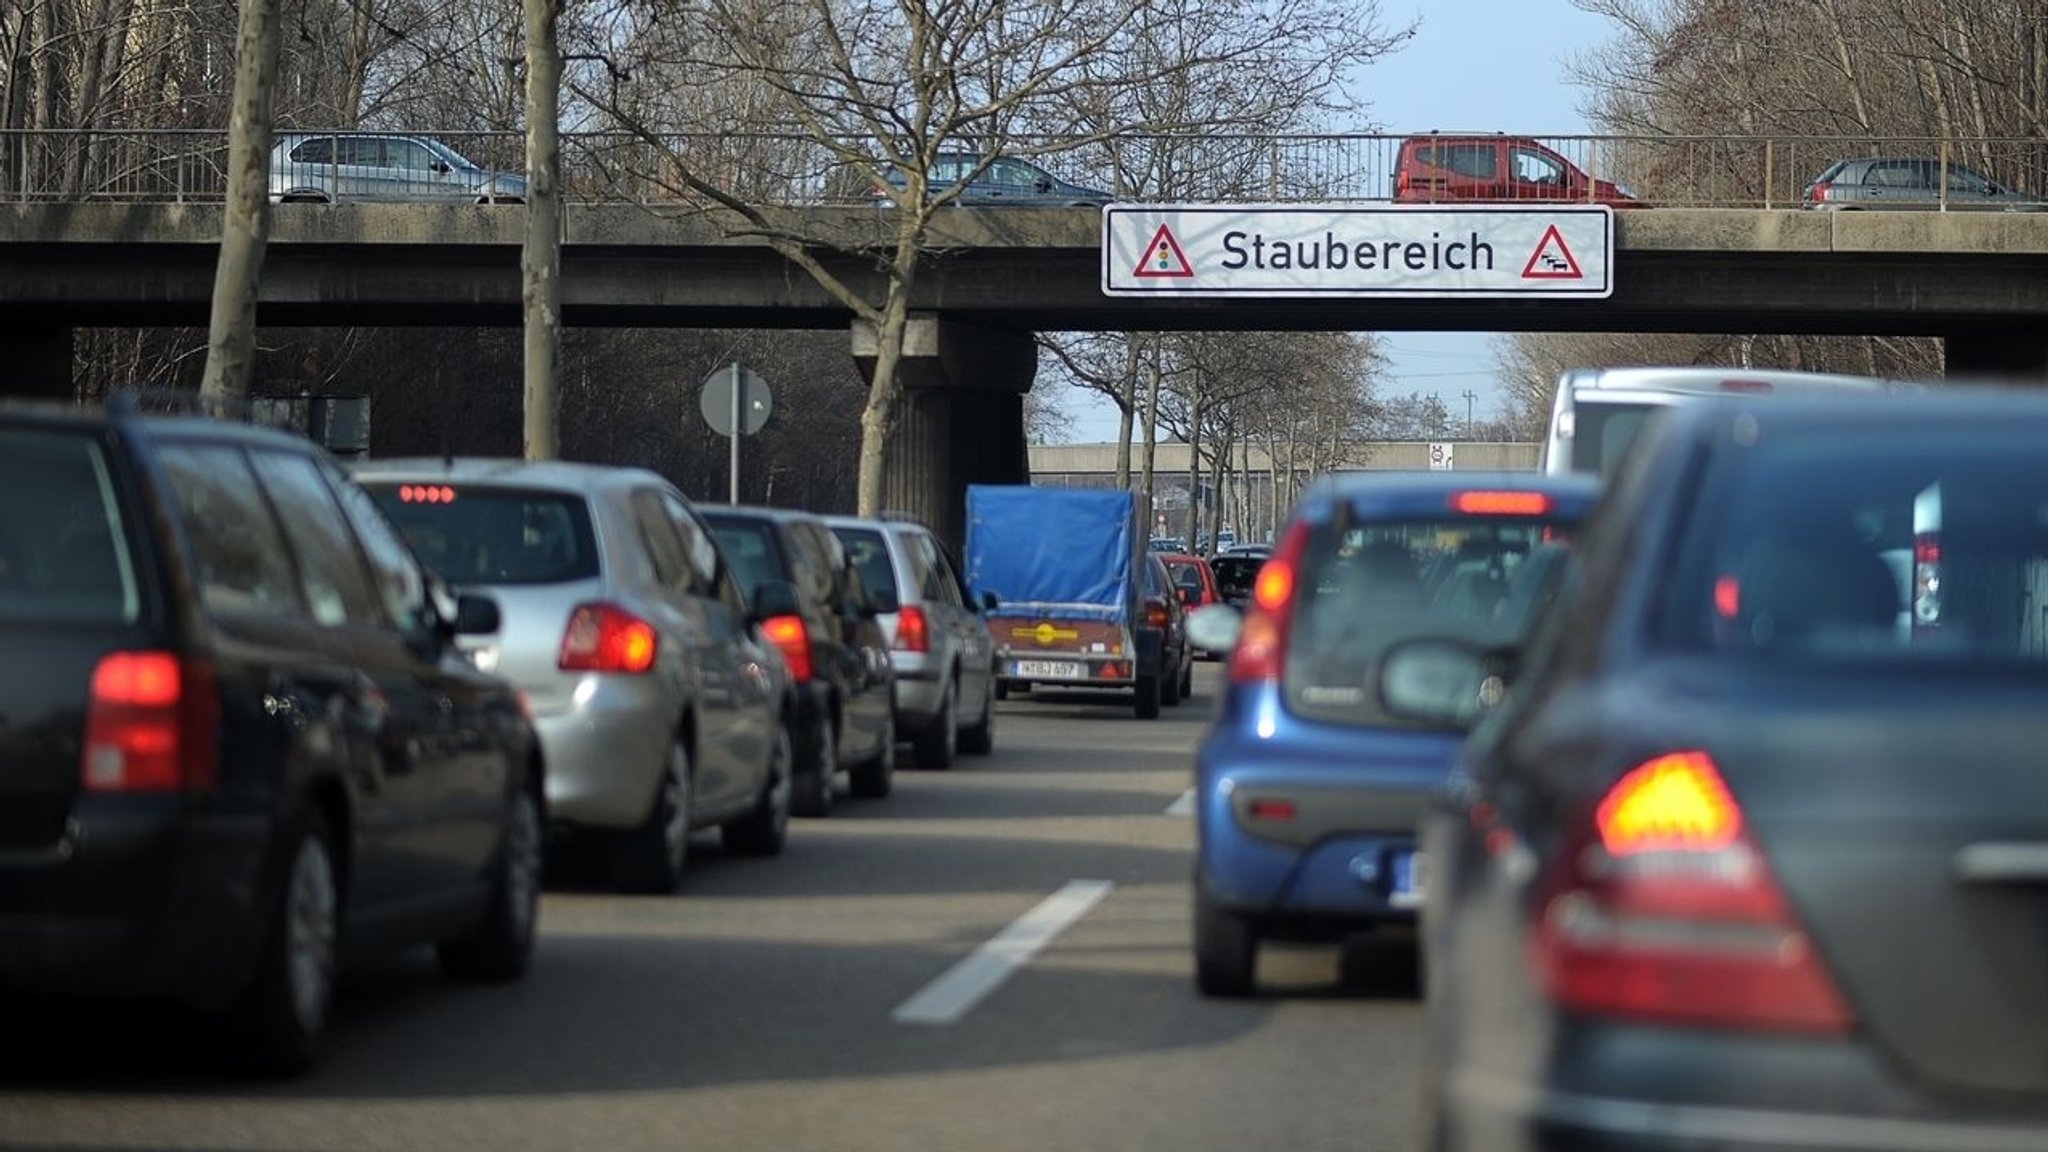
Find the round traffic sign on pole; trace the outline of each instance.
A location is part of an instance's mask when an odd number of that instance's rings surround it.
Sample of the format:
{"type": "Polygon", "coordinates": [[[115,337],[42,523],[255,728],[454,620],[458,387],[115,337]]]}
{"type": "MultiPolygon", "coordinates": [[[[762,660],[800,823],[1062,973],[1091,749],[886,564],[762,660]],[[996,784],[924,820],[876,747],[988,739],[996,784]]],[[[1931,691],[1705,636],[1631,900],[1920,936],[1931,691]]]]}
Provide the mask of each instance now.
{"type": "Polygon", "coordinates": [[[763,428],[772,413],[772,397],[768,384],[753,370],[736,362],[715,370],[705,381],[701,395],[701,411],[707,422],[720,435],[733,436],[735,425],[740,429],[739,435],[753,435],[763,428]]]}

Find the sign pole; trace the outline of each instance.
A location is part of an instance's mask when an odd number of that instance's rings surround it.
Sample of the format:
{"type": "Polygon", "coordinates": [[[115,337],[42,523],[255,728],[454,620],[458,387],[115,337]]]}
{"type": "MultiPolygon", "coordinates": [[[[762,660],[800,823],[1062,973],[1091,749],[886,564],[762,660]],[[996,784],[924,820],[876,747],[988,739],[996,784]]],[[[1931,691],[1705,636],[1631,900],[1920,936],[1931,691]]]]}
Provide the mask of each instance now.
{"type": "Polygon", "coordinates": [[[741,442],[746,410],[744,395],[745,389],[745,376],[738,362],[734,362],[729,369],[732,379],[730,454],[729,459],[729,504],[740,504],[741,470],[741,442]]]}

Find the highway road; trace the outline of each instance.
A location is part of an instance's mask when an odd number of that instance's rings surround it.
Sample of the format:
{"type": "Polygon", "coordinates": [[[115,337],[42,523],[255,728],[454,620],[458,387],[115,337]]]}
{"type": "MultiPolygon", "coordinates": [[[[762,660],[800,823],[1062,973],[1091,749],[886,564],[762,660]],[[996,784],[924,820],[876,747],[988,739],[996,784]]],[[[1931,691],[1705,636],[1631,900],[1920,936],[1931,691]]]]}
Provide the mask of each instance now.
{"type": "Polygon", "coordinates": [[[842,802],[828,820],[797,822],[785,856],[767,861],[723,858],[714,837],[703,838],[682,893],[672,898],[619,897],[565,869],[550,882],[536,967],[521,985],[477,988],[447,985],[424,953],[351,978],[321,1067],[292,1082],[240,1081],[208,1066],[190,1021],[174,1012],[60,1002],[10,1003],[0,1058],[0,1148],[753,1150],[1218,1152],[1409,1149],[1414,1136],[1421,1018],[1411,956],[1396,942],[1264,951],[1261,998],[1239,1003],[1204,1001],[1193,991],[1188,950],[1192,829],[1183,794],[1219,669],[1197,667],[1197,698],[1151,723],[1077,695],[1014,698],[1000,707],[995,756],[963,759],[951,772],[900,771],[891,798],[842,802]]]}

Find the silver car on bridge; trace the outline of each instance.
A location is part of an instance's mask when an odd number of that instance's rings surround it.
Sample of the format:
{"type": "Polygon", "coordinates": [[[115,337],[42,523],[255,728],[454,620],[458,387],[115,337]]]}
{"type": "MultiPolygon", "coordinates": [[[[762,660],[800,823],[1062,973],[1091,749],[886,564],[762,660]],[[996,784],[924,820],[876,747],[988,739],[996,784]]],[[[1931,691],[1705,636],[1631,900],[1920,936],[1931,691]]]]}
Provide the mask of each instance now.
{"type": "Polygon", "coordinates": [[[433,137],[403,134],[290,132],[278,134],[269,162],[268,195],[274,203],[413,202],[524,203],[527,182],[522,174],[489,171],[433,137]]]}

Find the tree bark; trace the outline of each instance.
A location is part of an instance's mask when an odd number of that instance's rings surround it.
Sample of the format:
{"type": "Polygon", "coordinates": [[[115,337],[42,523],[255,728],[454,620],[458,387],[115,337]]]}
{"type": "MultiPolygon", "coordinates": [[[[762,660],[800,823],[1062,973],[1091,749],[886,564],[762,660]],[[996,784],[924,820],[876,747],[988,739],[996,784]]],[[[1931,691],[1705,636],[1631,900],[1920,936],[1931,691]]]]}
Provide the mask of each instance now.
{"type": "Polygon", "coordinates": [[[857,483],[856,514],[873,518],[881,513],[887,441],[895,422],[902,391],[897,376],[909,315],[908,273],[891,283],[877,328],[877,351],[867,399],[861,415],[862,434],[857,483]]]}
{"type": "Polygon", "coordinates": [[[1143,431],[1142,473],[1140,502],[1145,532],[1149,535],[1155,528],[1153,504],[1156,442],[1158,423],[1158,408],[1163,374],[1161,360],[1164,349],[1156,336],[1150,338],[1151,347],[1148,368],[1148,382],[1143,431]]]}
{"type": "Polygon", "coordinates": [[[1138,352],[1136,340],[1128,335],[1125,340],[1125,366],[1122,381],[1122,402],[1119,406],[1119,426],[1115,462],[1115,487],[1127,490],[1131,487],[1131,450],[1134,428],[1138,366],[1138,352]]]}
{"type": "Polygon", "coordinates": [[[560,155],[558,126],[562,60],[556,33],[562,0],[523,0],[526,37],[527,177],[525,234],[521,262],[524,329],[524,455],[527,460],[552,460],[560,456],[560,399],[559,390],[561,323],[560,257],[562,225],[559,183],[560,155]]]}
{"type": "Polygon", "coordinates": [[[237,63],[229,133],[229,172],[223,231],[211,305],[208,352],[201,388],[202,396],[245,398],[250,388],[256,341],[256,309],[271,214],[266,185],[266,170],[274,129],[272,109],[279,43],[278,0],[241,0],[237,41],[237,63]]]}
{"type": "Polygon", "coordinates": [[[1187,440],[1189,453],[1188,476],[1187,482],[1189,498],[1187,514],[1185,518],[1187,542],[1192,549],[1199,536],[1201,506],[1200,495],[1202,424],[1204,412],[1204,400],[1201,392],[1198,375],[1187,440]]]}

